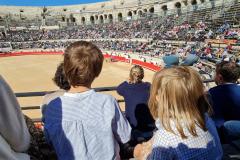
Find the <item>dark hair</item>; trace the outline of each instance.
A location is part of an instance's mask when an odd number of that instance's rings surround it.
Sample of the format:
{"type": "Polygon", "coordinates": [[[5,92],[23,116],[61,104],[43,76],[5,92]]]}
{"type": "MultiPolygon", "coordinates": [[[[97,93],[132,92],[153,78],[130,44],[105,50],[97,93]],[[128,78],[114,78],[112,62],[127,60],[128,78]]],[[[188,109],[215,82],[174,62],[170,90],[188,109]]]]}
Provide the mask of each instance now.
{"type": "Polygon", "coordinates": [[[240,70],[239,66],[235,63],[233,62],[228,62],[224,61],[216,65],[216,72],[222,76],[222,77],[225,82],[231,82],[235,83],[238,79],[240,75],[240,70]]]}
{"type": "Polygon", "coordinates": [[[63,62],[61,62],[58,66],[56,71],[55,74],[54,78],[52,79],[57,86],[61,89],[68,90],[70,89],[70,85],[69,82],[68,82],[64,72],[63,66],[63,62]]]}
{"type": "Polygon", "coordinates": [[[90,86],[95,78],[99,75],[102,69],[103,61],[104,58],[102,53],[100,49],[95,45],[90,42],[82,41],[78,41],[71,44],[66,49],[64,55],[64,70],[67,78],[71,86],[90,86]]]}

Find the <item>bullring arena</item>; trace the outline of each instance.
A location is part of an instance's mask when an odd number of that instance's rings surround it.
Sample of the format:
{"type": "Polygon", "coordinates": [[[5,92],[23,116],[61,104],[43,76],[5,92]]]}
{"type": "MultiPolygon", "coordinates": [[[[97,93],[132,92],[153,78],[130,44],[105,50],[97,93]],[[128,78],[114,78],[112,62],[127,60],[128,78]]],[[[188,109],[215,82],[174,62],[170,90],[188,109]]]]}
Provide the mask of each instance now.
{"type": "Polygon", "coordinates": [[[221,160],[240,160],[240,0],[64,0],[58,1],[0,0],[0,159],[9,160],[75,160],[107,160],[114,159],[155,160],[167,159],[185,160],[190,159],[221,160]],[[96,66],[100,66],[102,62],[102,57],[98,55],[99,51],[95,46],[101,50],[104,56],[103,70],[90,87],[116,98],[116,102],[109,96],[97,94],[90,89],[89,84],[98,72],[96,66]],[[58,66],[64,58],[64,70],[59,69],[55,79],[62,91],[54,84],[53,79],[58,66]],[[144,81],[149,83],[142,83],[143,70],[140,66],[133,67],[129,76],[130,69],[134,65],[141,65],[144,69],[144,81]],[[64,50],[69,46],[67,54],[63,57],[64,50]],[[43,101],[48,101],[41,109],[43,101]],[[13,89],[12,93],[7,84],[13,89]],[[130,83],[121,83],[128,80],[130,83]],[[84,59],[85,53],[88,59],[84,59]],[[16,103],[16,97],[20,105],[16,103]],[[120,108],[116,105],[118,101],[120,108]],[[47,93],[48,97],[43,98],[47,93]]]}
{"type": "MultiPolygon", "coordinates": [[[[56,55],[47,55],[43,53],[42,55],[24,55],[20,56],[0,57],[0,73],[6,80],[12,88],[15,93],[24,92],[29,92],[52,91],[57,90],[57,86],[53,83],[52,79],[55,73],[58,64],[63,60],[63,56],[58,54],[56,55]]],[[[104,87],[111,87],[119,85],[122,82],[128,79],[129,71],[131,67],[130,63],[120,62],[108,62],[104,61],[103,69],[100,75],[94,82],[92,86],[93,88],[104,87]]],[[[26,98],[18,98],[21,107],[34,106],[41,105],[42,101],[42,97],[28,97],[26,98]]],[[[32,118],[41,118],[41,112],[38,108],[37,110],[23,110],[24,113],[32,118]]],[[[144,81],[151,82],[154,71],[148,70],[150,69],[145,69],[145,74],[144,81]]],[[[106,94],[111,94],[117,99],[123,99],[114,91],[106,92],[106,94]]],[[[124,109],[124,105],[120,103],[122,111],[124,109]]]]}

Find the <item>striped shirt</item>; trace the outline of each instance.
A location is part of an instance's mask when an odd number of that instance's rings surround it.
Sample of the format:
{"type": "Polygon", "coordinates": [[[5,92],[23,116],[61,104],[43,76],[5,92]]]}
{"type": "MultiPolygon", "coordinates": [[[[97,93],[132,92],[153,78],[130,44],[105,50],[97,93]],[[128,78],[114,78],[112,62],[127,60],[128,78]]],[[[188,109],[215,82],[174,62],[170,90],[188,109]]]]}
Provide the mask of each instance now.
{"type": "Polygon", "coordinates": [[[177,131],[176,127],[173,122],[171,125],[173,130],[176,134],[166,131],[160,124],[159,119],[156,123],[158,130],[154,135],[153,140],[152,153],[148,156],[147,160],[170,160],[174,159],[181,160],[190,160],[188,159],[195,160],[221,160],[223,155],[221,145],[216,128],[213,121],[206,114],[205,120],[208,131],[206,132],[196,125],[196,130],[198,137],[193,137],[185,127],[184,132],[189,138],[183,140],[177,131]]]}
{"type": "Polygon", "coordinates": [[[118,142],[125,143],[129,141],[131,132],[131,127],[120,111],[117,101],[112,96],[99,93],[97,93],[93,90],[80,93],[66,93],[62,96],[50,102],[47,106],[43,116],[43,120],[45,124],[45,134],[49,142],[53,144],[59,160],[70,160],[74,159],[85,160],[114,160],[120,159],[119,154],[119,147],[118,142]]]}

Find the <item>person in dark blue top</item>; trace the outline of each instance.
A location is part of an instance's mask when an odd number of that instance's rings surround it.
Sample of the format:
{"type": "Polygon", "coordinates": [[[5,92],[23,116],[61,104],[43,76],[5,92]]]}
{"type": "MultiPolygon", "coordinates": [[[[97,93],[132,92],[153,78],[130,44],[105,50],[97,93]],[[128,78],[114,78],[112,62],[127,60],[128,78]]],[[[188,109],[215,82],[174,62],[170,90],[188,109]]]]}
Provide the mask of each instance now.
{"type": "MultiPolygon", "coordinates": [[[[240,70],[239,65],[238,67],[236,63],[230,62],[226,62],[224,61],[218,64],[217,63],[216,70],[215,81],[217,85],[217,86],[210,89],[209,92],[213,108],[214,113],[213,115],[213,119],[215,122],[216,126],[218,129],[225,128],[225,129],[230,128],[227,126],[232,124],[228,121],[236,120],[240,122],[240,85],[236,83],[240,75],[240,70]],[[227,125],[226,127],[224,126],[227,125]]],[[[239,127],[236,128],[240,128],[240,125],[239,127]]],[[[240,134],[239,137],[240,139],[240,134]]]]}
{"type": "Polygon", "coordinates": [[[135,129],[145,132],[153,130],[153,127],[154,121],[149,111],[147,103],[149,98],[150,88],[151,84],[148,82],[143,82],[142,80],[144,77],[144,71],[142,67],[138,65],[136,65],[131,68],[129,77],[129,81],[125,81],[118,86],[117,89],[118,94],[124,97],[125,103],[125,113],[128,120],[132,128],[135,129]]]}

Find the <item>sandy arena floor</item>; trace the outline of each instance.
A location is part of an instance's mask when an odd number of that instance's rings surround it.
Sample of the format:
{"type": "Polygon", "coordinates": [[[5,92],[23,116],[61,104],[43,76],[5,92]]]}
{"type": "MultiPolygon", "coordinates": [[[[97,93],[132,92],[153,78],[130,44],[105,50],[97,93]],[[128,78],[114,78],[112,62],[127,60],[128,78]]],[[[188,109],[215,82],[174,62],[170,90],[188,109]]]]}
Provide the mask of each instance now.
{"type": "MultiPolygon", "coordinates": [[[[27,56],[6,57],[0,58],[0,74],[2,75],[12,88],[14,92],[22,92],[45,91],[49,91],[56,90],[57,88],[52,81],[57,65],[62,61],[63,57],[60,55],[29,55],[27,56]]],[[[104,62],[103,70],[98,78],[93,83],[92,87],[107,87],[116,86],[128,78],[129,71],[131,67],[129,64],[120,62],[108,63],[104,62]]],[[[19,102],[22,107],[27,106],[33,106],[40,105],[43,97],[35,97],[33,98],[18,98],[19,102]]],[[[24,113],[33,118],[38,118],[42,116],[40,110],[31,110],[29,111],[24,111],[24,113]]],[[[145,70],[145,76],[144,81],[148,81],[151,82],[154,72],[149,70],[145,70]]],[[[115,92],[105,92],[112,95],[118,99],[123,99],[115,92]]],[[[124,104],[121,103],[121,107],[124,111],[124,104]]]]}

